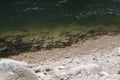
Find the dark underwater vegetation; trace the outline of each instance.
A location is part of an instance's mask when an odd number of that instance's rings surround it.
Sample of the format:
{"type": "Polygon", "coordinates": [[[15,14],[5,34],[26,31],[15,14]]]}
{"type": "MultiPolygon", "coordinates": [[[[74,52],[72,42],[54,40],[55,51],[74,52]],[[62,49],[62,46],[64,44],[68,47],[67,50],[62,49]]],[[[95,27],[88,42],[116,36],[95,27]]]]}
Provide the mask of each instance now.
{"type": "Polygon", "coordinates": [[[118,34],[120,30],[120,1],[118,0],[4,0],[0,1],[0,54],[4,55],[9,54],[14,54],[27,51],[37,51],[43,49],[63,48],[71,45],[80,41],[83,41],[91,37],[102,35],[111,34],[118,34]]]}

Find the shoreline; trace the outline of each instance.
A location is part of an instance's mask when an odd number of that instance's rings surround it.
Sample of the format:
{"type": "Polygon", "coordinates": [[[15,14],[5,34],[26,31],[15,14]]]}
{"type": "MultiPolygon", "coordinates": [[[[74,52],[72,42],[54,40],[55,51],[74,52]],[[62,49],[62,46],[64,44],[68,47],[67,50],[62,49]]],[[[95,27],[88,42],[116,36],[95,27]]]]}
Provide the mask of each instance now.
{"type": "MultiPolygon", "coordinates": [[[[67,33],[63,34],[64,38],[63,36],[62,40],[53,41],[49,39],[46,40],[46,39],[39,40],[39,39],[36,41],[32,40],[31,42],[31,40],[26,42],[25,40],[25,42],[23,41],[21,36],[10,36],[9,38],[9,35],[7,40],[7,35],[5,40],[5,38],[1,38],[0,41],[0,54],[1,54],[0,56],[3,57],[7,57],[13,55],[18,55],[23,52],[35,52],[43,50],[52,50],[58,48],[62,48],[69,47],[75,44],[80,43],[84,43],[86,40],[91,39],[96,39],[102,36],[107,35],[113,35],[116,33],[112,33],[101,31],[91,31],[87,33],[82,35],[78,33],[78,34],[73,35],[69,33],[65,32],[67,33]]],[[[25,37],[27,37],[26,35],[25,37]]]]}
{"type": "MultiPolygon", "coordinates": [[[[20,53],[27,52],[33,52],[48,50],[52,50],[58,48],[58,49],[60,48],[64,49],[63,48],[69,47],[75,44],[79,43],[83,43],[88,40],[91,39],[98,39],[103,36],[108,35],[116,35],[120,33],[118,32],[119,33],[115,32],[107,32],[103,30],[104,31],[97,29],[99,30],[96,30],[90,31],[85,34],[81,34],[79,33],[73,34],[68,32],[62,33],[61,33],[60,37],[62,34],[62,38],[60,38],[57,40],[56,40],[53,38],[48,37],[49,35],[50,34],[46,35],[47,39],[46,38],[44,39],[39,39],[39,38],[35,40],[34,41],[34,37],[33,40],[29,40],[29,37],[28,40],[24,41],[21,39],[24,37],[26,37],[26,40],[29,35],[25,36],[24,35],[22,36],[16,35],[18,36],[6,36],[2,38],[0,38],[0,55],[1,53],[0,57],[8,57],[14,55],[19,55],[20,53]]],[[[38,36],[41,37],[39,35],[35,35],[37,38],[38,36]]]]}
{"type": "Polygon", "coordinates": [[[69,58],[72,54],[72,56],[81,55],[88,55],[89,53],[93,53],[98,51],[101,50],[106,50],[110,48],[119,47],[120,45],[119,43],[120,35],[110,36],[106,35],[108,36],[105,35],[98,39],[90,39],[85,42],[81,44],[82,43],[75,44],[70,47],[63,48],[59,48],[51,50],[45,50],[34,52],[25,52],[24,54],[24,52],[18,55],[9,56],[8,58],[9,58],[22,61],[23,60],[28,62],[29,63],[38,63],[42,61],[45,61],[50,59],[57,60],[64,58],[69,58]]]}

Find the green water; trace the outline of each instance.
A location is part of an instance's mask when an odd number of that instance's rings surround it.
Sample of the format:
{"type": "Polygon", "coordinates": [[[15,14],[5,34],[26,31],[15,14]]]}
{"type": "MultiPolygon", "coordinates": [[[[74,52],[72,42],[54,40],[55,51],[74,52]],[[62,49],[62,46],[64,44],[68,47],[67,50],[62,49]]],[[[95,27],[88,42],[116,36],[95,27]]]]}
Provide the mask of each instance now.
{"type": "Polygon", "coordinates": [[[98,35],[112,33],[116,33],[120,31],[120,1],[118,0],[2,0],[4,1],[0,1],[0,53],[9,52],[15,53],[17,52],[33,50],[36,51],[41,49],[42,48],[48,49],[55,48],[70,46],[71,45],[86,37],[96,36],[98,35]]]}
{"type": "MultiPolygon", "coordinates": [[[[46,28],[53,29],[58,27],[62,27],[65,25],[76,24],[76,26],[83,27],[87,25],[87,26],[91,26],[108,25],[119,25],[120,21],[119,19],[120,17],[120,3],[119,1],[111,0],[105,0],[107,1],[101,0],[51,0],[53,1],[47,0],[12,0],[8,1],[1,1],[0,4],[0,31],[6,32],[10,31],[27,29],[27,31],[32,32],[30,31],[36,32],[36,30],[38,31],[44,28],[47,30],[46,28]]],[[[67,29],[69,28],[67,27],[66,27],[67,29]]]]}

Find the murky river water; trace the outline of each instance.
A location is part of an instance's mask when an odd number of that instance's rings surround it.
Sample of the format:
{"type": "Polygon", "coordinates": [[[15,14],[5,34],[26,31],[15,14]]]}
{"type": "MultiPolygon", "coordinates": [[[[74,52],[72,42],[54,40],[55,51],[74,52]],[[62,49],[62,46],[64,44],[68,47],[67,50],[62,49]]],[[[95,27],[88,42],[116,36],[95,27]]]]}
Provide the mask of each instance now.
{"type": "Polygon", "coordinates": [[[58,27],[69,26],[73,24],[76,24],[72,27],[76,26],[80,26],[78,27],[85,25],[90,25],[94,26],[103,25],[119,24],[120,20],[119,21],[120,15],[120,4],[119,0],[96,0],[98,1],[94,0],[51,0],[53,1],[47,0],[6,0],[0,2],[0,31],[9,31],[19,29],[21,30],[25,29],[33,31],[33,28],[36,32],[36,30],[44,28],[53,28],[51,29],[58,27]]]}

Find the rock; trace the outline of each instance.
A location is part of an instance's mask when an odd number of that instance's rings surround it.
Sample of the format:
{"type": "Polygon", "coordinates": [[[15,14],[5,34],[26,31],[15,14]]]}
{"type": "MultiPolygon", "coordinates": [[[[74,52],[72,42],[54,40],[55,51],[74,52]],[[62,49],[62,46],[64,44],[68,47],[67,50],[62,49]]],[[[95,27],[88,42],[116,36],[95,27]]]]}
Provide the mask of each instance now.
{"type": "Polygon", "coordinates": [[[120,56],[120,47],[118,47],[114,49],[114,52],[116,56],[120,56]]]}
{"type": "Polygon", "coordinates": [[[102,71],[98,74],[101,76],[109,76],[109,74],[107,72],[103,71],[102,71]]]}
{"type": "Polygon", "coordinates": [[[120,75],[120,70],[116,73],[120,75]]]}
{"type": "Polygon", "coordinates": [[[54,72],[55,77],[58,79],[60,79],[66,77],[67,75],[65,71],[60,71],[60,70],[55,68],[53,74],[54,72]]]}
{"type": "Polygon", "coordinates": [[[56,68],[60,69],[59,70],[65,69],[65,66],[60,66],[56,68]]]}
{"type": "Polygon", "coordinates": [[[51,68],[46,68],[45,71],[48,72],[52,70],[51,68]]]}
{"type": "MultiPolygon", "coordinates": [[[[13,66],[17,65],[27,67],[29,66],[27,63],[14,60],[10,59],[1,59],[0,61],[0,65],[5,64],[10,66],[11,65],[15,65],[13,66]]],[[[5,67],[5,66],[4,65],[4,67],[5,67]]]]}
{"type": "Polygon", "coordinates": [[[36,67],[33,67],[32,70],[34,70],[36,73],[41,71],[42,67],[40,66],[36,67]]]}
{"type": "Polygon", "coordinates": [[[96,58],[92,58],[94,60],[98,60],[96,58]]]}
{"type": "Polygon", "coordinates": [[[62,80],[64,80],[64,78],[59,79],[62,80]]]}
{"type": "Polygon", "coordinates": [[[28,68],[21,67],[17,67],[19,68],[16,68],[14,74],[10,76],[9,76],[7,80],[38,80],[38,78],[35,72],[32,70],[28,68]]]}
{"type": "Polygon", "coordinates": [[[37,73],[37,75],[39,78],[39,80],[56,80],[51,76],[53,75],[46,75],[43,73],[37,73]]]}
{"type": "Polygon", "coordinates": [[[37,73],[37,75],[39,78],[43,76],[45,76],[45,74],[43,73],[39,73],[41,72],[37,73]]]}
{"type": "Polygon", "coordinates": [[[1,48],[0,47],[0,52],[1,52],[7,49],[7,47],[5,46],[1,48]]]}
{"type": "Polygon", "coordinates": [[[68,70],[67,74],[70,75],[77,75],[81,73],[81,71],[84,71],[94,73],[99,73],[101,69],[99,65],[97,64],[89,64],[85,65],[81,65],[73,68],[69,70],[68,70]]]}
{"type": "Polygon", "coordinates": [[[3,74],[1,75],[0,76],[1,79],[0,80],[38,80],[38,78],[35,72],[31,69],[27,67],[29,65],[27,63],[14,60],[8,59],[1,59],[0,62],[0,74],[3,74]]]}
{"type": "MultiPolygon", "coordinates": [[[[35,64],[30,64],[29,65],[28,64],[29,68],[33,68],[38,66],[35,64]]],[[[29,60],[28,62],[30,62],[29,60]]]]}

